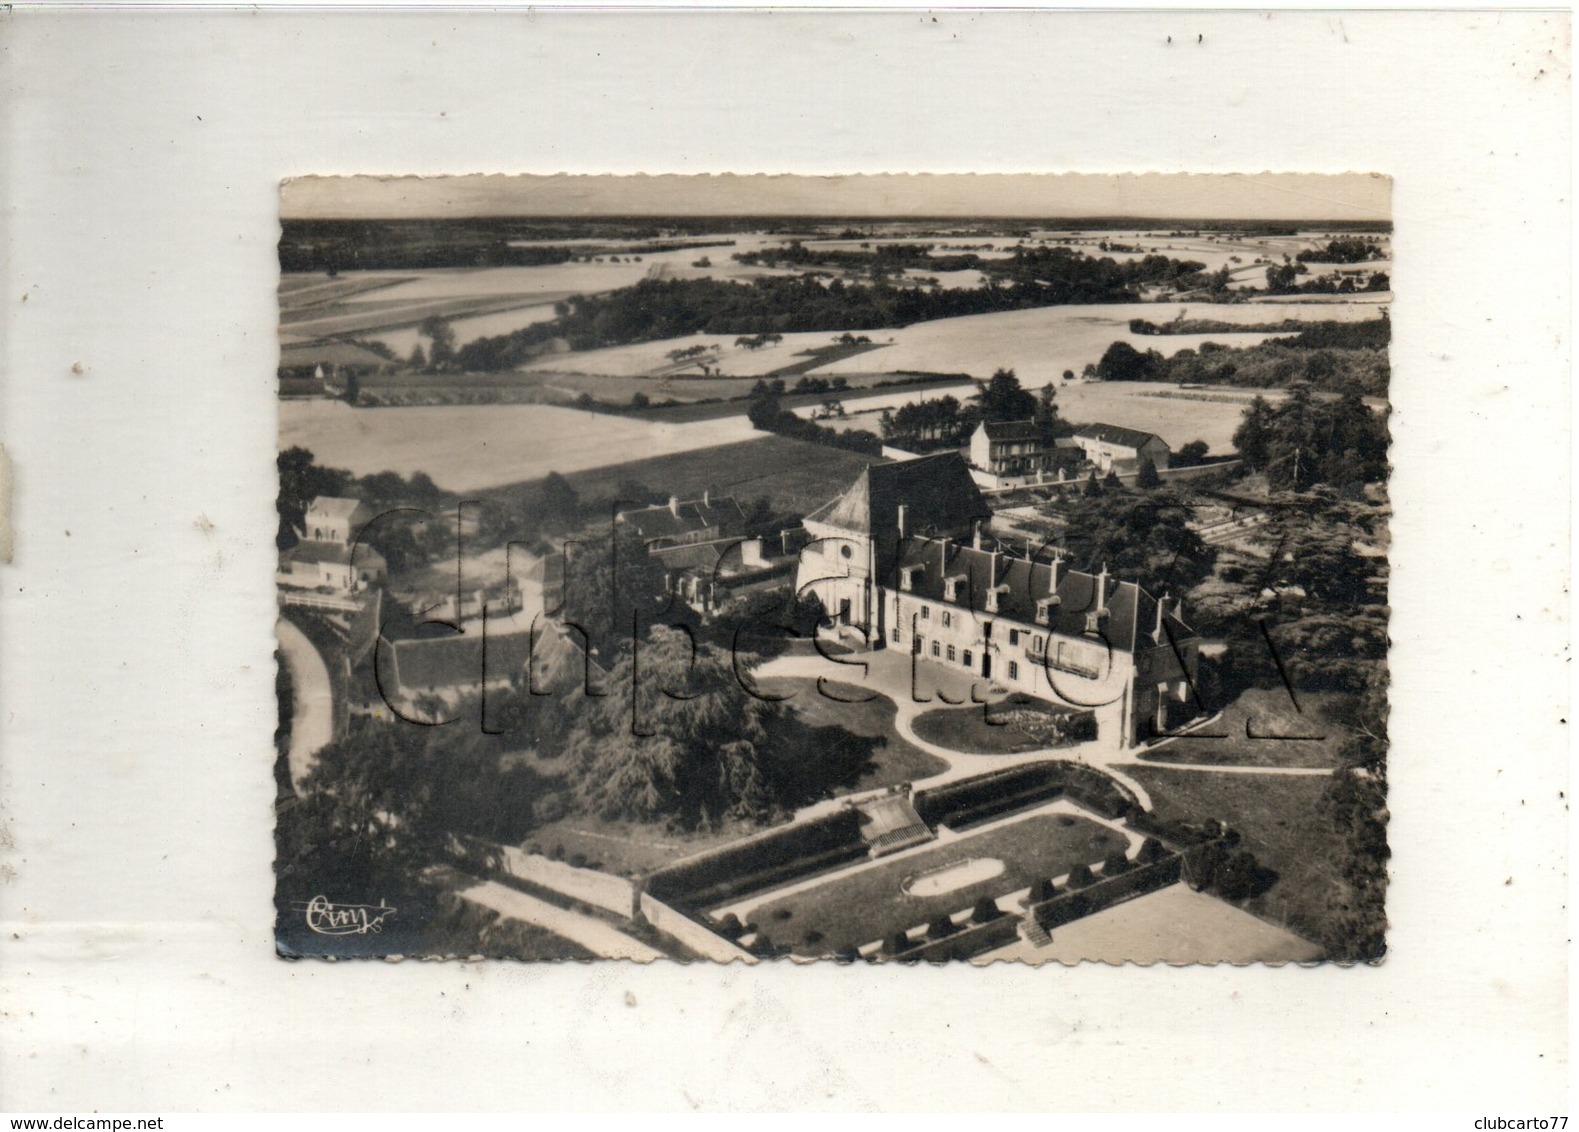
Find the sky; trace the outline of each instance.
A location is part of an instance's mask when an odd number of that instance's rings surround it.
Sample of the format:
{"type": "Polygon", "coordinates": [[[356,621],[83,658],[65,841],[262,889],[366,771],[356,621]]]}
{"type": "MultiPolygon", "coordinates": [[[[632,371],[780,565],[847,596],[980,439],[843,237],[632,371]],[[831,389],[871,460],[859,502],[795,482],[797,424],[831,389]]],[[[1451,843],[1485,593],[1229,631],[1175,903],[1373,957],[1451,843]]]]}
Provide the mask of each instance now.
{"type": "Polygon", "coordinates": [[[1212,175],[1159,174],[895,175],[813,176],[776,175],[538,176],[474,175],[447,177],[308,177],[283,182],[281,216],[287,219],[334,218],[436,218],[484,216],[711,215],[1043,217],[1139,217],[1195,219],[1387,220],[1390,216],[1390,178],[1364,174],[1280,174],[1212,175]]]}

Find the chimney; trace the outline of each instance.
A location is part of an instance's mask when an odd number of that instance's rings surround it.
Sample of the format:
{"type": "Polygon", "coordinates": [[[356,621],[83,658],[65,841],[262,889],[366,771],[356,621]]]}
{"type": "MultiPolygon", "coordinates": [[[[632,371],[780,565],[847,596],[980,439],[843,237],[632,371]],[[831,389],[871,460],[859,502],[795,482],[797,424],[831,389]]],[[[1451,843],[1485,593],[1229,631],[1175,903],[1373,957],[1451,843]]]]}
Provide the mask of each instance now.
{"type": "Polygon", "coordinates": [[[704,507],[710,507],[710,488],[704,489],[702,502],[704,507]]]}
{"type": "Polygon", "coordinates": [[[1053,558],[1049,572],[1049,596],[1056,596],[1058,589],[1058,572],[1063,560],[1061,548],[1055,548],[1053,558]]]}
{"type": "Polygon", "coordinates": [[[679,518],[679,510],[680,502],[677,495],[671,494],[669,500],[668,507],[671,513],[675,518],[679,518]]]}
{"type": "Polygon", "coordinates": [[[1095,604],[1098,613],[1105,608],[1106,594],[1106,586],[1108,578],[1108,573],[1105,560],[1102,564],[1096,583],[1095,604]]]}
{"type": "Polygon", "coordinates": [[[979,551],[982,549],[981,536],[981,522],[979,519],[974,521],[973,528],[973,549],[979,551]]]}
{"type": "Polygon", "coordinates": [[[949,544],[950,540],[945,536],[938,540],[940,548],[940,574],[946,574],[949,554],[949,544]]]}
{"type": "Polygon", "coordinates": [[[1157,601],[1156,625],[1153,634],[1153,641],[1160,644],[1164,638],[1164,621],[1169,595],[1166,594],[1157,601]]]}
{"type": "Polygon", "coordinates": [[[897,518],[898,534],[901,539],[907,537],[907,509],[905,504],[902,503],[897,506],[897,518]]]}

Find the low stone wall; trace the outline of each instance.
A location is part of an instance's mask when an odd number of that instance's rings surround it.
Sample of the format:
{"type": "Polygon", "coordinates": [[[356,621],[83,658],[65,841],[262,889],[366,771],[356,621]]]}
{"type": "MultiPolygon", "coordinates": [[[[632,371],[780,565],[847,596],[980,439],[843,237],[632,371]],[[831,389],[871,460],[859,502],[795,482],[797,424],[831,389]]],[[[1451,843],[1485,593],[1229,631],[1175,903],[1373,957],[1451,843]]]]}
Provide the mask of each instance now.
{"type": "Polygon", "coordinates": [[[1181,879],[1183,859],[1182,854],[1173,854],[1153,864],[1135,867],[1115,877],[1101,879],[1083,888],[1067,891],[1047,900],[1028,906],[1026,913],[1045,929],[1051,929],[1103,910],[1125,900],[1164,888],[1177,882],[1181,879]]]}
{"type": "Polygon", "coordinates": [[[1016,938],[1020,921],[1018,915],[1004,914],[984,924],[969,924],[953,934],[939,940],[929,940],[892,958],[899,961],[915,961],[944,962],[967,959],[1011,942],[1016,938]]]}
{"type": "Polygon", "coordinates": [[[648,892],[641,892],[639,899],[640,912],[651,926],[673,938],[698,955],[709,960],[721,962],[741,961],[747,964],[755,964],[758,959],[686,914],[664,903],[648,892]]]}
{"type": "Polygon", "coordinates": [[[498,847],[500,871],[506,874],[572,898],[607,910],[629,919],[634,918],[637,910],[636,887],[626,879],[596,870],[575,867],[512,847],[498,847]]]}

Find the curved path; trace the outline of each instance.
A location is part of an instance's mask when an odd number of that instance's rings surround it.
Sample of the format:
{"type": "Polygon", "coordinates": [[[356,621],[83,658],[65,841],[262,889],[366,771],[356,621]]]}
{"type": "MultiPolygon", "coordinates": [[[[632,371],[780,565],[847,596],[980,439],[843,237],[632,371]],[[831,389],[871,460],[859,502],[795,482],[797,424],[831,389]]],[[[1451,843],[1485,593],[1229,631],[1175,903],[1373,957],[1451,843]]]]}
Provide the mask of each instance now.
{"type": "Polygon", "coordinates": [[[292,785],[300,794],[302,782],[314,767],[317,752],[333,739],[333,694],[329,673],[321,654],[301,630],[286,618],[277,620],[277,640],[292,682],[293,693],[292,718],[288,760],[292,785]]]}
{"type": "MultiPolygon", "coordinates": [[[[752,673],[757,677],[820,677],[864,688],[890,700],[896,706],[895,730],[905,741],[945,762],[949,769],[911,784],[921,789],[1043,758],[1053,758],[1088,765],[1109,775],[1133,793],[1144,809],[1152,810],[1151,798],[1145,787],[1124,771],[1116,769],[1114,763],[1135,764],[1134,756],[1122,757],[1096,741],[1069,746],[1000,755],[966,753],[936,744],[919,736],[913,728],[916,717],[945,705],[932,701],[918,703],[910,696],[897,696],[888,691],[879,669],[888,667],[875,653],[858,656],[865,667],[864,675],[850,659],[838,665],[821,657],[783,656],[770,660],[752,673]]],[[[908,675],[910,659],[906,656],[901,666],[908,675]]]]}

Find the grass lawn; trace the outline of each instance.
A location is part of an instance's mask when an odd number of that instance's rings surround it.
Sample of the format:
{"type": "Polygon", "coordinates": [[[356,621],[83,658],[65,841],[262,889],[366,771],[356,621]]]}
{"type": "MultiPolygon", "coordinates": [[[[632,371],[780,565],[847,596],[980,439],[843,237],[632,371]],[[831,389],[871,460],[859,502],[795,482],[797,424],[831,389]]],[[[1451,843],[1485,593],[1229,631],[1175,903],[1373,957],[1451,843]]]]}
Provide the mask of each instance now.
{"type": "Polygon", "coordinates": [[[1334,768],[1342,764],[1338,754],[1344,741],[1354,733],[1346,721],[1352,716],[1354,697],[1338,692],[1298,692],[1298,711],[1285,689],[1251,688],[1224,711],[1222,718],[1193,735],[1180,737],[1153,754],[1144,755],[1143,760],[1160,763],[1195,763],[1212,765],[1334,768]]]}
{"type": "Polygon", "coordinates": [[[1246,910],[1286,927],[1307,939],[1320,940],[1327,915],[1327,902],[1341,882],[1341,870],[1347,849],[1343,838],[1323,821],[1319,801],[1330,780],[1324,776],[1290,776],[1188,772],[1136,766],[1127,769],[1149,791],[1156,813],[1164,819],[1221,819],[1242,834],[1244,847],[1253,853],[1260,864],[1277,872],[1279,878],[1266,893],[1238,903],[1246,910]]]}
{"type": "Polygon", "coordinates": [[[802,752],[808,779],[823,779],[827,795],[842,795],[930,777],[948,770],[946,762],[917,748],[899,736],[894,727],[896,710],[892,701],[869,690],[834,681],[824,681],[821,692],[815,679],[779,677],[758,679],[757,683],[760,694],[793,697],[785,702],[802,724],[821,737],[836,729],[874,741],[865,764],[852,775],[849,767],[834,765],[839,757],[821,744],[802,752]]]}
{"type": "Polygon", "coordinates": [[[1049,740],[1046,734],[1037,734],[1040,728],[1028,727],[1003,713],[1016,710],[1033,710],[1038,714],[1061,717],[1078,714],[1056,708],[1039,701],[1022,703],[1012,700],[990,705],[985,709],[981,706],[938,709],[924,713],[915,719],[913,726],[919,737],[965,754],[1015,754],[1068,745],[1068,741],[1049,740]]]}
{"type": "Polygon", "coordinates": [[[981,897],[997,897],[1029,886],[1038,879],[1066,874],[1077,863],[1094,864],[1127,843],[1121,835],[1097,823],[1067,815],[1039,815],[986,832],[942,845],[928,851],[881,864],[806,891],[789,895],[757,907],[748,918],[778,944],[792,944],[795,954],[814,956],[861,945],[919,925],[936,916],[968,909],[981,897]],[[973,859],[999,859],[1006,866],[1001,874],[936,896],[918,897],[906,893],[901,885],[919,875],[973,859]],[[808,942],[808,933],[820,933],[821,938],[808,942]]]}

